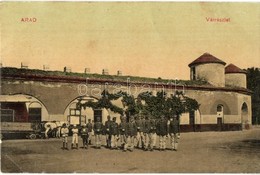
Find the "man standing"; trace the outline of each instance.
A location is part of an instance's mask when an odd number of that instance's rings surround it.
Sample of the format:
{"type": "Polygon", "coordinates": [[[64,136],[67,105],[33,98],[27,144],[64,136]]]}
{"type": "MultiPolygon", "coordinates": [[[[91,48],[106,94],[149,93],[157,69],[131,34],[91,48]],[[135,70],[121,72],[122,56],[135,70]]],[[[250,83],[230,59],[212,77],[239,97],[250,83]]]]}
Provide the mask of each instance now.
{"type": "Polygon", "coordinates": [[[145,117],[144,130],[145,143],[144,145],[145,151],[148,151],[149,145],[151,148],[151,141],[150,134],[151,124],[150,120],[148,116],[145,117]]]}
{"type": "Polygon", "coordinates": [[[103,126],[101,122],[100,121],[100,117],[97,117],[97,120],[94,124],[94,132],[95,136],[96,148],[102,149],[101,148],[101,139],[103,126]]]}
{"type": "Polygon", "coordinates": [[[67,140],[68,136],[69,130],[66,124],[65,123],[62,125],[61,132],[63,144],[63,149],[67,149],[68,151],[68,138],[67,140]]]}
{"type": "Polygon", "coordinates": [[[151,126],[149,127],[151,127],[150,132],[151,146],[152,151],[155,147],[156,145],[156,137],[157,139],[156,130],[156,120],[157,119],[154,118],[150,119],[151,126]]]}
{"type": "Polygon", "coordinates": [[[121,123],[119,125],[120,139],[121,145],[123,148],[124,152],[126,152],[128,147],[127,140],[127,125],[126,118],[125,116],[121,116],[121,123]]]}
{"type": "Polygon", "coordinates": [[[91,123],[91,119],[88,119],[88,124],[87,122],[86,126],[88,130],[88,144],[92,145],[91,144],[91,135],[92,137],[93,124],[91,123]]]}
{"type": "Polygon", "coordinates": [[[83,150],[84,148],[87,149],[88,147],[88,140],[89,134],[88,129],[86,124],[84,123],[81,129],[81,137],[83,141],[83,150]]]}
{"type": "Polygon", "coordinates": [[[128,143],[130,151],[132,152],[134,148],[134,140],[137,134],[137,128],[136,124],[134,120],[134,116],[131,116],[130,119],[129,124],[128,122],[127,133],[128,143]]]}
{"type": "Polygon", "coordinates": [[[157,132],[159,136],[159,147],[160,151],[164,151],[166,148],[166,137],[168,134],[167,129],[168,131],[167,126],[167,120],[166,120],[164,115],[163,114],[158,122],[157,127],[157,132]]]}
{"type": "Polygon", "coordinates": [[[118,138],[119,134],[118,127],[118,123],[116,123],[116,117],[113,117],[113,121],[110,126],[111,143],[111,149],[117,149],[118,147],[118,138]]]}
{"type": "Polygon", "coordinates": [[[107,116],[107,121],[105,123],[105,130],[106,138],[107,148],[111,148],[111,140],[110,127],[112,123],[110,115],[107,116]]]}
{"type": "Polygon", "coordinates": [[[180,131],[179,130],[179,120],[178,122],[177,117],[175,114],[174,116],[170,118],[169,131],[170,136],[171,140],[171,150],[176,151],[177,151],[178,145],[178,138],[179,140],[178,136],[180,131]]]}
{"type": "Polygon", "coordinates": [[[141,150],[144,144],[144,136],[143,132],[144,126],[143,120],[138,116],[136,118],[136,122],[135,120],[137,127],[137,133],[136,140],[137,138],[137,143],[136,147],[139,147],[141,150]]]}
{"type": "Polygon", "coordinates": [[[78,148],[78,130],[77,125],[74,124],[72,130],[72,135],[73,133],[72,138],[71,150],[72,149],[73,149],[75,145],[77,150],[78,148]]]}

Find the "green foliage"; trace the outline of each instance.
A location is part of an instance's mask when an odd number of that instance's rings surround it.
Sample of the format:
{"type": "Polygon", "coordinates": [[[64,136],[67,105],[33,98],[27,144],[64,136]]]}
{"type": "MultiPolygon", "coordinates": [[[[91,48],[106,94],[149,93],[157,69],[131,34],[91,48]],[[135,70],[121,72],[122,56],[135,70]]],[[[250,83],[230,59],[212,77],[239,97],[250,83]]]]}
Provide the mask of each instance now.
{"type": "Polygon", "coordinates": [[[157,92],[156,96],[153,96],[151,92],[144,92],[140,94],[139,95],[138,97],[146,103],[143,106],[143,111],[145,115],[150,115],[148,116],[158,118],[162,115],[169,117],[169,116],[176,115],[180,116],[182,113],[191,111],[199,109],[199,105],[197,101],[194,99],[187,97],[181,92],[177,91],[175,95],[171,95],[170,97],[167,97],[167,94],[163,91],[159,92],[157,92]]]}
{"type": "Polygon", "coordinates": [[[248,68],[247,71],[247,88],[253,91],[252,98],[252,123],[255,124],[260,124],[260,107],[259,109],[260,103],[260,69],[258,68],[254,68],[254,67],[252,68],[248,68]]]}
{"type": "Polygon", "coordinates": [[[110,94],[108,91],[104,90],[100,99],[96,102],[88,101],[82,104],[80,98],[77,104],[78,108],[84,108],[89,107],[95,109],[103,109],[101,108],[109,109],[114,112],[122,115],[124,112],[127,116],[139,114],[142,115],[146,115],[153,118],[158,118],[162,115],[168,116],[176,115],[180,116],[182,113],[192,111],[199,109],[199,105],[196,100],[185,96],[182,92],[177,91],[175,95],[171,95],[169,98],[164,91],[160,91],[153,95],[152,92],[144,92],[139,94],[137,98],[134,98],[134,96],[121,91],[115,94],[110,94]],[[115,105],[113,105],[111,101],[119,99],[121,97],[123,97],[121,101],[125,109],[123,109],[115,105]]]}
{"type": "Polygon", "coordinates": [[[259,80],[260,76],[260,72],[258,68],[254,68],[254,67],[252,68],[248,68],[247,71],[247,85],[248,89],[249,89],[253,91],[255,91],[256,90],[258,86],[260,86],[258,82],[257,81],[258,78],[259,80]]]}
{"type": "MultiPolygon", "coordinates": [[[[2,75],[27,75],[48,76],[56,76],[65,77],[86,78],[95,79],[112,80],[126,82],[127,78],[130,78],[131,82],[144,83],[164,83],[166,84],[170,82],[175,82],[175,80],[165,79],[160,78],[162,77],[156,78],[141,77],[135,76],[125,76],[109,75],[105,75],[93,73],[94,74],[88,73],[67,72],[59,71],[47,71],[36,69],[21,69],[9,67],[2,67],[1,70],[2,75]]],[[[204,80],[177,80],[176,83],[179,84],[188,86],[189,85],[198,86],[205,85],[210,86],[209,83],[204,80]]]]}
{"type": "Polygon", "coordinates": [[[96,102],[88,101],[82,104],[80,99],[79,102],[78,100],[77,107],[86,109],[86,107],[89,107],[93,109],[104,109],[102,108],[108,109],[116,113],[118,113],[122,115],[124,111],[123,110],[123,109],[115,105],[113,105],[111,101],[113,100],[117,100],[120,96],[118,96],[115,94],[111,94],[106,90],[104,90],[101,94],[101,98],[96,102]]]}
{"type": "Polygon", "coordinates": [[[129,95],[125,92],[121,92],[123,91],[119,92],[120,95],[121,93],[122,99],[121,101],[125,109],[125,113],[127,116],[139,114],[142,111],[143,107],[141,101],[139,99],[135,99],[133,95],[129,95]]]}

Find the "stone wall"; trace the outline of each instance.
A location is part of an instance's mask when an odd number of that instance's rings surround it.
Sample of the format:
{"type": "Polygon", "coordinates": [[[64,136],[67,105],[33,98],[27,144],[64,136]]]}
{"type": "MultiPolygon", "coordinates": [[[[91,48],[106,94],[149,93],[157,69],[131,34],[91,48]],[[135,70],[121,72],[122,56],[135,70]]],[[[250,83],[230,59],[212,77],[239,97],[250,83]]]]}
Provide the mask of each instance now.
{"type": "Polygon", "coordinates": [[[219,87],[225,87],[225,78],[224,65],[217,63],[206,63],[208,64],[203,64],[197,65],[195,69],[196,69],[196,79],[204,79],[206,80],[213,85],[219,87]]]}
{"type": "MultiPolygon", "coordinates": [[[[80,95],[87,95],[94,99],[98,99],[100,97],[100,93],[106,88],[112,93],[118,92],[119,90],[128,91],[136,96],[140,93],[149,90],[155,92],[163,90],[162,86],[146,88],[143,86],[137,86],[133,84],[130,88],[123,86],[122,87],[111,85],[100,85],[96,84],[88,85],[76,83],[50,82],[32,81],[8,79],[3,79],[1,83],[2,83],[1,91],[3,95],[14,94],[24,94],[32,96],[39,100],[46,108],[48,112],[48,120],[61,120],[63,121],[67,119],[68,109],[80,95]]],[[[233,91],[213,89],[215,90],[199,88],[194,89],[185,87],[184,91],[186,96],[196,99],[200,105],[200,109],[195,112],[195,124],[217,124],[217,105],[223,105],[223,115],[222,120],[224,124],[228,123],[233,124],[241,124],[242,120],[242,106],[245,102],[248,110],[246,117],[244,113],[244,118],[247,117],[247,123],[251,124],[251,96],[241,93],[233,91]]],[[[183,114],[181,120],[181,124],[186,125],[190,125],[189,114],[183,114]]],[[[168,89],[163,89],[169,94],[175,92],[175,86],[168,89]]],[[[111,114],[109,111],[103,111],[103,116],[102,120],[106,120],[106,115],[111,114]]],[[[90,110],[84,112],[88,118],[94,113],[90,110]]],[[[123,107],[119,100],[114,102],[117,106],[123,107]]],[[[183,90],[183,86],[179,86],[177,90],[183,90]]],[[[119,114],[112,114],[115,116],[119,119],[119,114]]]]}
{"type": "Polygon", "coordinates": [[[227,73],[229,74],[225,74],[225,82],[227,86],[241,87],[246,88],[247,84],[246,81],[247,83],[246,78],[246,74],[240,73],[227,73]]]}

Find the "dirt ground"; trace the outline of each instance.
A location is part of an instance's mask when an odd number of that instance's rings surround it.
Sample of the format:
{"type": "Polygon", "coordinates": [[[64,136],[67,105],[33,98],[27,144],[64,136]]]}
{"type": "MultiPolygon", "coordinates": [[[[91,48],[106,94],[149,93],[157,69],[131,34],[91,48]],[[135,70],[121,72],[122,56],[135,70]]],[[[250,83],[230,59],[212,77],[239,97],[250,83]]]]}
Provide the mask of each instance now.
{"type": "MultiPolygon", "coordinates": [[[[134,152],[122,152],[122,150],[110,150],[103,147],[99,150],[92,147],[86,150],[83,149],[66,151],[61,149],[62,143],[61,139],[50,139],[46,140],[42,139],[34,140],[3,140],[1,144],[1,171],[5,173],[8,172],[20,172],[39,173],[43,172],[50,173],[69,173],[73,172],[84,173],[260,173],[260,127],[256,127],[252,129],[244,131],[211,132],[181,133],[179,148],[177,152],[169,150],[163,151],[156,150],[152,152],[135,149],[134,152]]],[[[167,145],[169,148],[169,140],[167,145]]]]}

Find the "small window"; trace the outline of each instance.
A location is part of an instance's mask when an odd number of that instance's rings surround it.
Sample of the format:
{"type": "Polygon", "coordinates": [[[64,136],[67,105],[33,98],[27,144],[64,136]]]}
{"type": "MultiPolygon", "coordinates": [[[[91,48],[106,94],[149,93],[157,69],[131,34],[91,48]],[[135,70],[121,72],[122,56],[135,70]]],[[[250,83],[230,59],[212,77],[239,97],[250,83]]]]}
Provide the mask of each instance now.
{"type": "Polygon", "coordinates": [[[222,112],[223,110],[223,106],[222,105],[218,105],[217,108],[217,112],[222,112]]]}
{"type": "Polygon", "coordinates": [[[41,122],[41,108],[29,108],[29,122],[41,122]]]}
{"type": "Polygon", "coordinates": [[[10,109],[1,109],[0,111],[1,111],[0,115],[1,119],[1,122],[13,122],[14,118],[14,110],[10,109]]]}
{"type": "Polygon", "coordinates": [[[191,80],[196,80],[196,71],[195,67],[191,67],[191,80]]]}

